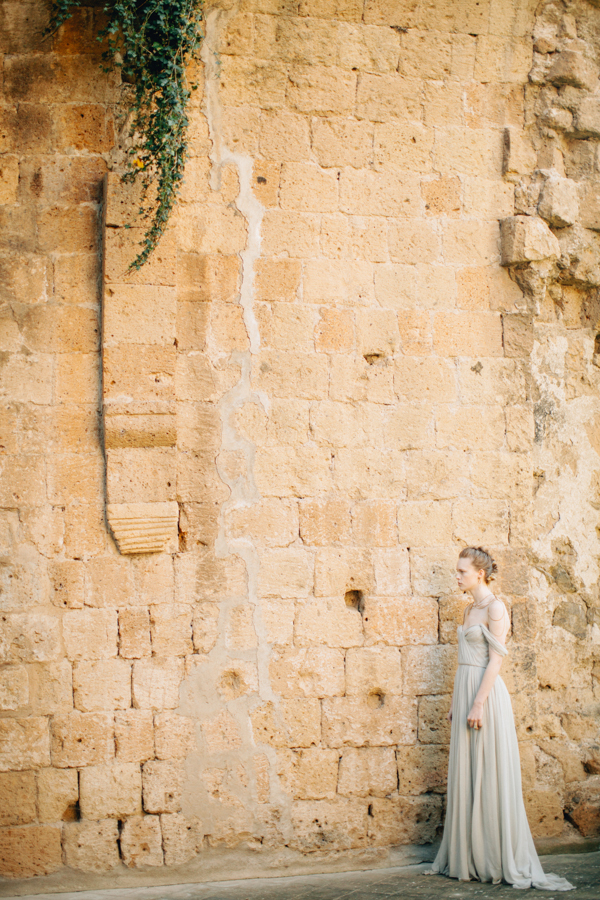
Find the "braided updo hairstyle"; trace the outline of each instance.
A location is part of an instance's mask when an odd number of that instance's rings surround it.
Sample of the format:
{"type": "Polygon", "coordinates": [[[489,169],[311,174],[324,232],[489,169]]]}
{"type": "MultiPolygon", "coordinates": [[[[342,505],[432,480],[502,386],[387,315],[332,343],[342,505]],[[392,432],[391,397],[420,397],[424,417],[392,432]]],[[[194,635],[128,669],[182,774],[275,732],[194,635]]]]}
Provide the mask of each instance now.
{"type": "Polygon", "coordinates": [[[481,547],[466,547],[461,550],[459,557],[469,559],[477,570],[484,570],[485,574],[485,581],[487,585],[490,582],[498,571],[498,567],[490,554],[486,550],[481,547]]]}

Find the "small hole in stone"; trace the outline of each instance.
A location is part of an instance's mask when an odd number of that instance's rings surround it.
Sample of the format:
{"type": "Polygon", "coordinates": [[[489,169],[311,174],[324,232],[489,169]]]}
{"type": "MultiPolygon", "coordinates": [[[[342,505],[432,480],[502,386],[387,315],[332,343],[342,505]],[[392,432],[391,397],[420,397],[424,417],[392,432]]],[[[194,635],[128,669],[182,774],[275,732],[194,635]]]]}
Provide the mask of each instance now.
{"type": "Polygon", "coordinates": [[[369,804],[368,809],[368,816],[373,817],[374,815],[373,809],[373,805],[371,804],[369,804]]]}
{"type": "Polygon", "coordinates": [[[265,184],[267,183],[267,179],[263,176],[257,176],[257,183],[260,184],[265,184]]]}
{"type": "Polygon", "coordinates": [[[362,591],[353,589],[347,591],[345,594],[345,603],[347,607],[353,608],[362,613],[364,606],[364,597],[362,591]]]}
{"type": "Polygon", "coordinates": [[[600,353],[600,334],[597,334],[595,338],[594,351],[595,355],[600,353]]]}
{"type": "Polygon", "coordinates": [[[380,708],[384,705],[385,701],[385,694],[380,690],[374,690],[369,694],[367,698],[367,702],[369,707],[375,709],[380,708]]]}
{"type": "Polygon", "coordinates": [[[373,365],[378,363],[385,359],[385,355],[381,352],[374,352],[370,353],[364,354],[364,359],[369,365],[373,365]]]}

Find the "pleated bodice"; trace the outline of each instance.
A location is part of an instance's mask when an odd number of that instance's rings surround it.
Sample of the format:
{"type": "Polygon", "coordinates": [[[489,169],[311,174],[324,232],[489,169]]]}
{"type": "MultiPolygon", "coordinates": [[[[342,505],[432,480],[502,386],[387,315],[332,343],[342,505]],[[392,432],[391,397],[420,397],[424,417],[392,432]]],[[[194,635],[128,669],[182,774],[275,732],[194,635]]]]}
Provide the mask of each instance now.
{"type": "Polygon", "coordinates": [[[483,668],[487,667],[489,660],[489,647],[493,649],[502,656],[506,656],[508,651],[489,631],[485,625],[479,623],[466,628],[458,626],[458,664],[483,668]]]}

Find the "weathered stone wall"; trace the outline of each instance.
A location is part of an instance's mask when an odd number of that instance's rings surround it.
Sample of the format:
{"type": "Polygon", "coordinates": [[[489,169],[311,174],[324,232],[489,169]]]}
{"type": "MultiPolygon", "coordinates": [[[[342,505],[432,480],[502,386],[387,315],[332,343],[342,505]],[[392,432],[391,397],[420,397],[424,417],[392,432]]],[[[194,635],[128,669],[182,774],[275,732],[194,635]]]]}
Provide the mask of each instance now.
{"type": "Polygon", "coordinates": [[[3,84],[0,171],[1,402],[0,861],[7,892],[370,865],[414,858],[414,846],[434,840],[443,818],[449,704],[462,599],[452,573],[460,546],[483,542],[496,555],[501,571],[496,590],[512,610],[511,657],[502,672],[513,695],[530,823],[538,837],[598,832],[600,660],[597,517],[600,477],[598,182],[600,9],[588,1],[537,3],[518,0],[232,0],[208,5],[207,30],[191,112],[191,143],[186,182],[175,219],[151,263],[135,276],[126,272],[137,233],[129,225],[136,200],[120,186],[128,87],[99,70],[98,2],[81,12],[52,39],[40,38],[48,13],[44,3],[1,0],[0,21],[3,84]]]}

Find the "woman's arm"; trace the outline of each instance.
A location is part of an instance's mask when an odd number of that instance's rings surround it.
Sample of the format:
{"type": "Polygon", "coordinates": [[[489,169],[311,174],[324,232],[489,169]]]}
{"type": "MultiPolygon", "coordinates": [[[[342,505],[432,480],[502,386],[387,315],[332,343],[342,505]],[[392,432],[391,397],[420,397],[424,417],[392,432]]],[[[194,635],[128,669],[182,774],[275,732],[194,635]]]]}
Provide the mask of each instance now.
{"type": "MultiPolygon", "coordinates": [[[[490,647],[490,658],[467,720],[468,726],[478,729],[482,727],[484,705],[499,673],[502,662],[502,656],[490,647]]],[[[504,646],[508,627],[508,619],[505,607],[501,601],[493,600],[488,609],[489,630],[500,643],[504,646]]]]}

